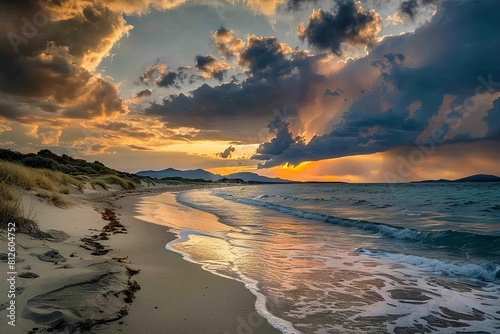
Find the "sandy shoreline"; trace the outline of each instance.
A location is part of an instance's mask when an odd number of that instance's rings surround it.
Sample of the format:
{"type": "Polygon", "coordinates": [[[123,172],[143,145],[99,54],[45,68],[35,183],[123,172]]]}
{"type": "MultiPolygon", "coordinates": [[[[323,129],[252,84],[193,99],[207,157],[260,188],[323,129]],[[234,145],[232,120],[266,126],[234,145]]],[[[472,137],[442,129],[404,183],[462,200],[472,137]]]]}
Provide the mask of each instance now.
{"type": "MultiPolygon", "coordinates": [[[[8,287],[3,284],[0,293],[0,333],[46,333],[47,323],[80,323],[90,318],[102,323],[90,327],[90,331],[96,333],[230,333],[280,333],[255,311],[255,297],[241,283],[211,274],[197,265],[183,260],[180,255],[166,250],[165,245],[176,237],[167,231],[167,227],[150,223],[137,218],[140,214],[137,210],[137,206],[142,197],[166,191],[180,191],[183,187],[168,187],[163,190],[159,189],[129,193],[123,192],[98,193],[73,196],[74,203],[70,208],[62,209],[51,206],[35,198],[27,197],[25,205],[31,207],[42,230],[50,230],[59,240],[38,240],[22,234],[16,235],[17,251],[16,271],[36,274],[37,278],[22,278],[18,276],[16,280],[16,327],[8,326],[8,287]],[[95,239],[109,252],[103,256],[91,255],[91,251],[81,247],[83,238],[99,235],[108,222],[104,220],[100,213],[106,207],[113,209],[124,226],[124,233],[109,234],[109,240],[95,239]],[[133,293],[127,292],[136,282],[141,286],[131,304],[123,301],[133,293]],[[52,262],[42,261],[40,257],[54,250],[56,255],[52,262]],[[141,272],[133,276],[127,267],[141,272]]],[[[8,269],[6,261],[0,261],[0,270],[6,275],[8,269]]],[[[66,329],[77,331],[85,327],[66,325],[66,329]]],[[[1,249],[0,253],[7,253],[7,249],[1,249]]]]}

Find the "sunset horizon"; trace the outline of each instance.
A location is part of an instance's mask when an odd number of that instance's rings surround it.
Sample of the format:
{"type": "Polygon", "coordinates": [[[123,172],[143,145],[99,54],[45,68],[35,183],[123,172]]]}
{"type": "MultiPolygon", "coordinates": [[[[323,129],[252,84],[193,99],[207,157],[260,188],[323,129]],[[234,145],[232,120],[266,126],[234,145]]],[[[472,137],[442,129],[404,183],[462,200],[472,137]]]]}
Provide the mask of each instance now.
{"type": "Polygon", "coordinates": [[[24,7],[7,3],[1,4],[5,19],[3,27],[0,110],[0,146],[26,153],[46,149],[89,160],[98,160],[116,169],[132,172],[147,169],[200,169],[228,174],[243,171],[301,181],[390,182],[396,176],[401,182],[440,178],[458,178],[481,173],[498,175],[498,106],[500,74],[491,58],[499,44],[493,42],[497,28],[488,26],[488,20],[476,21],[472,18],[489,12],[489,4],[468,8],[467,2],[439,1],[388,3],[373,0],[325,2],[291,1],[205,2],[178,1],[131,1],[121,7],[104,0],[93,4],[83,1],[54,3],[34,1],[24,7]],[[433,49],[417,47],[422,43],[433,43],[433,49]],[[410,167],[411,171],[402,176],[398,169],[410,167]]]}
{"type": "Polygon", "coordinates": [[[0,334],[94,333],[259,334],[397,334],[500,333],[500,0],[0,0],[0,268],[5,283],[0,287],[0,334]]]}

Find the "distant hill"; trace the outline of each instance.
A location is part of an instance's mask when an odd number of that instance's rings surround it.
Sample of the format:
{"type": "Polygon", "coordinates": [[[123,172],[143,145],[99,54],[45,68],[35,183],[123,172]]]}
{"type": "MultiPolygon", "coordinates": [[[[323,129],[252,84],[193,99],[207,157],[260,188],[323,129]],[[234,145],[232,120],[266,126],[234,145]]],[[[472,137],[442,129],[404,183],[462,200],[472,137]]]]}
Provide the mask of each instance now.
{"type": "Polygon", "coordinates": [[[150,170],[137,172],[136,175],[141,176],[147,176],[158,179],[167,178],[178,178],[178,177],[186,179],[202,179],[208,181],[216,181],[222,178],[222,176],[218,174],[214,174],[210,172],[201,169],[191,170],[186,170],[184,171],[171,168],[157,171],[150,170]]]}
{"type": "Polygon", "coordinates": [[[455,182],[500,182],[500,177],[494,175],[478,174],[459,179],[452,181],[455,182]]]}
{"type": "Polygon", "coordinates": [[[222,179],[230,179],[234,180],[238,179],[247,182],[272,183],[286,183],[291,181],[278,178],[271,178],[259,175],[255,173],[247,172],[234,173],[229,175],[223,176],[219,174],[215,174],[201,169],[191,170],[185,170],[185,171],[169,168],[168,169],[156,171],[150,170],[137,172],[136,175],[141,176],[147,176],[158,179],[167,178],[179,178],[195,180],[196,179],[202,179],[208,181],[218,181],[222,179]]]}
{"type": "Polygon", "coordinates": [[[241,179],[247,182],[254,182],[273,183],[286,183],[291,182],[291,181],[279,178],[271,178],[259,175],[255,173],[247,172],[238,172],[240,173],[235,173],[225,176],[225,178],[234,179],[241,179]]]}
{"type": "Polygon", "coordinates": [[[429,180],[410,182],[413,183],[458,183],[475,182],[473,183],[482,182],[500,182],[500,177],[494,175],[480,174],[476,174],[478,175],[474,175],[455,180],[448,180],[444,179],[434,180],[429,180]]]}

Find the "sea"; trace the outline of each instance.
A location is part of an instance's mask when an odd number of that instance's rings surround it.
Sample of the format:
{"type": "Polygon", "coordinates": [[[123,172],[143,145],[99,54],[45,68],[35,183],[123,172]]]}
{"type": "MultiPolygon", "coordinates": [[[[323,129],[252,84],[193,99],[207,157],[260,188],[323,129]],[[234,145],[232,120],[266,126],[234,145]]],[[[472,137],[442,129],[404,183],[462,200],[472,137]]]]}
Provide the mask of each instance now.
{"type": "MultiPolygon", "coordinates": [[[[178,193],[175,198],[178,204],[211,213],[219,219],[220,227],[208,226],[192,214],[172,224],[171,231],[179,237],[167,245],[167,249],[181,253],[186,260],[197,263],[212,273],[242,282],[257,297],[256,310],[282,333],[500,333],[500,183],[345,184],[339,183],[305,183],[298,184],[238,185],[230,187],[197,189],[178,193]]],[[[161,206],[162,196],[155,199],[161,206]]],[[[260,333],[256,327],[251,333],[260,333]]]]}

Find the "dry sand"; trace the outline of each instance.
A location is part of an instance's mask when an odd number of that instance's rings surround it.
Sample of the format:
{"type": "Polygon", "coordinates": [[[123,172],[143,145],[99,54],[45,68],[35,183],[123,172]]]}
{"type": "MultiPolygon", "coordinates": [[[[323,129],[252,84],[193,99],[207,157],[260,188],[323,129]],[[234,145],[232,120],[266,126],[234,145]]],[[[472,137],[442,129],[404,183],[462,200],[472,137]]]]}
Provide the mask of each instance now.
{"type": "MultiPolygon", "coordinates": [[[[42,230],[51,232],[54,239],[40,240],[21,234],[16,235],[17,257],[16,328],[8,325],[7,294],[8,286],[2,283],[0,291],[0,333],[46,333],[49,326],[59,324],[60,328],[54,332],[77,332],[92,324],[90,332],[97,333],[246,333],[280,333],[255,312],[255,298],[241,283],[214,275],[203,270],[200,266],[184,261],[180,255],[166,250],[165,245],[176,236],[167,232],[167,227],[150,223],[137,218],[140,214],[137,209],[141,196],[148,196],[147,192],[100,192],[68,196],[74,204],[64,209],[54,207],[29,194],[24,198],[25,208],[30,208],[42,230]],[[103,227],[110,223],[101,214],[104,208],[113,208],[124,227],[123,233],[107,233],[110,240],[100,240],[103,227]],[[82,239],[87,237],[97,241],[107,253],[103,255],[91,255],[94,251],[82,248],[82,239]],[[20,278],[22,272],[25,277],[38,276],[34,278],[20,278]],[[142,288],[134,293],[137,287],[134,281],[142,288]],[[136,276],[132,270],[141,270],[136,276]]],[[[5,261],[0,261],[0,271],[6,274],[9,270],[5,261]]],[[[6,240],[2,238],[0,253],[7,253],[6,240]]],[[[181,190],[187,187],[173,187],[167,190],[181,190]]]]}

